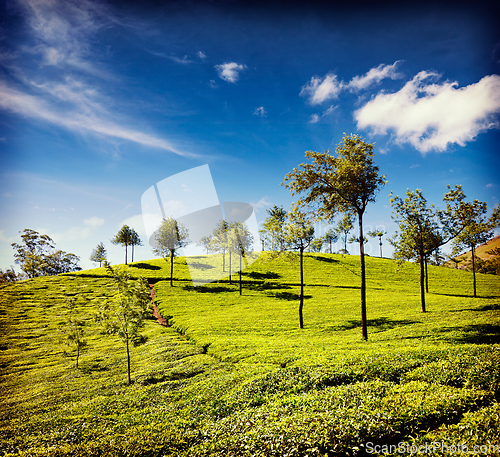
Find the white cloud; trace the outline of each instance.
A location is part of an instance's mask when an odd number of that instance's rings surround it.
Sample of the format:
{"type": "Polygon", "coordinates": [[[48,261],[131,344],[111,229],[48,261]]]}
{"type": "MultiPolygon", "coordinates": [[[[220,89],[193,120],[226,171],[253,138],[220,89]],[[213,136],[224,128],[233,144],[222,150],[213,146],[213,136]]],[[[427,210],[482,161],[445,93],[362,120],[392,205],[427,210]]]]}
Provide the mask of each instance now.
{"type": "Polygon", "coordinates": [[[399,78],[403,75],[397,73],[396,68],[401,61],[397,61],[390,65],[386,65],[382,64],[369,70],[364,76],[355,76],[349,83],[339,80],[335,73],[330,72],[323,78],[316,76],[312,77],[310,81],[301,88],[300,96],[306,97],[311,105],[315,105],[320,104],[327,100],[336,99],[342,90],[358,91],[362,89],[366,89],[370,86],[388,78],[393,79],[399,78]]]}
{"type": "Polygon", "coordinates": [[[334,105],[332,105],[320,115],[316,114],[311,115],[311,119],[309,121],[310,124],[316,123],[322,118],[330,114],[338,107],[334,105]]]}
{"type": "Polygon", "coordinates": [[[337,98],[339,93],[342,89],[344,83],[337,80],[337,75],[330,73],[323,78],[320,78],[316,76],[313,77],[310,82],[305,85],[300,92],[300,96],[307,97],[309,98],[309,103],[313,105],[320,104],[329,99],[337,98]]]}
{"type": "MultiPolygon", "coordinates": [[[[102,78],[117,80],[105,70],[105,65],[100,60],[100,51],[93,52],[93,36],[102,28],[119,22],[118,18],[112,15],[105,4],[88,0],[71,1],[61,0],[18,0],[18,4],[29,28],[28,40],[12,54],[10,68],[17,78],[24,86],[12,84],[0,81],[0,110],[7,110],[23,117],[46,122],[83,134],[89,133],[103,137],[130,141],[146,146],[165,150],[184,156],[196,156],[179,149],[166,139],[128,127],[126,124],[133,125],[134,118],[120,121],[116,113],[107,111],[106,106],[116,107],[120,102],[96,91],[96,87],[103,87],[102,78]],[[31,71],[24,59],[34,60],[36,70],[31,71]],[[87,82],[89,76],[101,78],[91,86],[87,82]],[[57,71],[44,71],[44,66],[55,66],[57,71]],[[16,55],[21,65],[16,66],[16,55]]],[[[176,60],[182,63],[188,63],[185,58],[176,60]]]]}
{"type": "Polygon", "coordinates": [[[251,205],[254,209],[256,213],[257,213],[264,208],[271,206],[271,203],[268,196],[264,196],[256,203],[251,203],[251,205]]]}
{"type": "Polygon", "coordinates": [[[84,224],[89,227],[94,228],[98,227],[104,224],[105,220],[96,216],[94,216],[90,218],[84,220],[84,224]]]}
{"type": "Polygon", "coordinates": [[[348,83],[346,87],[353,91],[358,91],[362,89],[366,89],[373,84],[376,84],[383,80],[388,78],[393,79],[399,79],[403,75],[397,72],[396,68],[400,61],[396,61],[391,65],[386,65],[382,64],[369,70],[365,75],[361,76],[356,76],[348,83]]]}
{"type": "Polygon", "coordinates": [[[195,62],[191,60],[190,60],[186,54],[183,58],[180,58],[176,56],[170,55],[160,52],[158,52],[146,49],[146,51],[153,55],[173,61],[180,64],[191,64],[195,62]]]}
{"type": "Polygon", "coordinates": [[[0,230],[0,241],[5,242],[10,244],[11,243],[15,242],[17,239],[17,237],[9,237],[5,235],[5,231],[4,230],[0,230]]]}
{"type": "Polygon", "coordinates": [[[200,59],[204,61],[207,59],[207,55],[201,51],[200,50],[197,54],[200,59]]]}
{"type": "Polygon", "coordinates": [[[253,114],[256,115],[263,117],[264,117],[268,114],[267,113],[264,107],[262,106],[255,109],[253,114]]]}
{"type": "Polygon", "coordinates": [[[221,65],[216,65],[215,67],[218,73],[220,78],[228,82],[235,83],[239,78],[239,72],[247,68],[245,64],[239,64],[235,62],[231,62],[229,63],[225,63],[221,65]]]}
{"type": "Polygon", "coordinates": [[[96,109],[88,109],[84,112],[79,112],[77,108],[83,104],[77,104],[74,108],[63,111],[59,111],[47,105],[42,99],[8,87],[5,83],[0,82],[0,108],[11,111],[17,114],[49,122],[68,129],[82,133],[88,132],[130,141],[150,147],[166,150],[182,156],[196,156],[180,150],[167,140],[120,125],[108,120],[106,116],[96,113],[96,109]]]}
{"type": "Polygon", "coordinates": [[[437,73],[421,71],[398,92],[388,94],[381,92],[354,113],[358,128],[371,128],[376,134],[386,134],[389,130],[393,130],[397,142],[410,144],[423,153],[433,150],[444,151],[449,144],[458,144],[462,146],[480,133],[489,129],[499,127],[495,115],[500,112],[500,76],[494,75],[484,77],[479,82],[459,89],[457,82],[431,83],[440,77],[437,73]]]}

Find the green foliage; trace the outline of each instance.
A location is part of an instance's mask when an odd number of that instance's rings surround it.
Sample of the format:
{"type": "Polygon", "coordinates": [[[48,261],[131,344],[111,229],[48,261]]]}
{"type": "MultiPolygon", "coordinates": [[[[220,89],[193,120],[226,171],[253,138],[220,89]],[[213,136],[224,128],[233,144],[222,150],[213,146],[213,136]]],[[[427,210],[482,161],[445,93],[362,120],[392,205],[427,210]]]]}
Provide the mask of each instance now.
{"type": "Polygon", "coordinates": [[[15,281],[19,279],[19,275],[16,274],[15,270],[11,266],[11,268],[4,271],[0,268],[0,283],[6,283],[15,281]]]}
{"type": "Polygon", "coordinates": [[[22,271],[30,278],[49,275],[55,275],[68,272],[76,271],[81,269],[78,265],[79,257],[71,253],[67,253],[61,250],[53,251],[55,245],[52,239],[47,235],[41,235],[35,231],[30,229],[26,229],[21,232],[22,244],[12,243],[12,246],[16,252],[14,253],[15,261],[20,266],[22,271]]]}
{"type": "Polygon", "coordinates": [[[173,268],[174,264],[173,259],[176,251],[181,248],[187,245],[189,241],[189,236],[188,231],[183,224],[179,224],[176,220],[171,217],[167,218],[163,218],[161,225],[154,235],[154,240],[155,246],[153,250],[154,254],[163,257],[166,261],[169,256],[170,258],[170,285],[173,286],[173,268]]]}
{"type": "Polygon", "coordinates": [[[133,246],[142,244],[140,238],[133,228],[131,228],[127,225],[123,225],[114,238],[111,239],[111,243],[116,245],[120,245],[125,247],[125,264],[129,263],[128,262],[128,246],[133,246]]]}
{"type": "Polygon", "coordinates": [[[368,339],[366,316],[366,295],[364,253],[363,217],[367,204],[375,201],[376,195],[386,182],[384,176],[379,176],[379,168],[373,163],[374,147],[359,136],[354,134],[348,136],[344,134],[342,141],[336,148],[336,157],[329,154],[306,151],[306,157],[314,159],[312,164],[300,164],[301,170],[295,169],[285,176],[284,183],[293,195],[305,193],[297,202],[297,207],[306,208],[313,213],[318,220],[332,220],[338,212],[356,214],[358,218],[359,228],[358,234],[360,255],[361,287],[361,310],[362,334],[364,339],[368,339]]]}
{"type": "Polygon", "coordinates": [[[287,213],[282,206],[279,207],[275,205],[271,208],[267,209],[268,216],[264,222],[263,227],[260,232],[263,241],[272,250],[278,250],[282,252],[286,249],[286,244],[284,228],[287,218],[287,213]]]}
{"type": "Polygon", "coordinates": [[[97,246],[92,252],[91,257],[90,255],[90,260],[94,262],[98,262],[100,267],[102,266],[102,262],[104,262],[107,258],[107,253],[104,245],[101,241],[97,246]]]}
{"type": "Polygon", "coordinates": [[[135,346],[145,343],[146,339],[139,331],[144,327],[144,320],[148,313],[150,300],[149,293],[149,288],[145,279],[130,280],[130,274],[125,270],[118,268],[113,269],[109,264],[106,264],[106,268],[110,275],[114,278],[117,292],[111,300],[107,300],[101,304],[96,320],[102,324],[104,333],[117,336],[125,343],[127,352],[128,384],[131,384],[129,343],[131,343],[135,346]]]}
{"type": "MultiPolygon", "coordinates": [[[[363,341],[359,334],[359,277],[357,256],[304,254],[305,270],[315,272],[306,276],[307,326],[301,331],[295,327],[299,287],[298,252],[288,258],[263,255],[244,271],[243,277],[250,294],[239,297],[226,279],[199,287],[189,287],[189,271],[182,256],[175,259],[178,278],[184,287],[171,288],[164,279],[169,266],[161,259],[121,267],[133,278],[155,279],[156,301],[172,327],[163,327],[147,318],[141,331],[148,341],[134,350],[134,383],[130,386],[123,380],[123,342],[116,338],[105,338],[91,322],[98,303],[116,298],[117,282],[105,268],[0,285],[0,381],[3,395],[0,399],[0,454],[8,456],[161,456],[249,456],[364,455],[367,443],[466,442],[480,444],[497,443],[500,417],[498,405],[499,280],[495,275],[477,275],[483,296],[473,300],[467,272],[429,266],[436,292],[428,295],[433,312],[422,315],[418,309],[418,288],[413,287],[420,271],[414,264],[367,257],[367,293],[371,304],[369,316],[370,341],[363,341]],[[67,301],[73,297],[90,346],[82,356],[78,371],[57,340],[66,319],[67,301]]],[[[221,267],[221,254],[203,257],[204,264],[221,267]]]]}
{"type": "Polygon", "coordinates": [[[76,350],[75,364],[77,369],[79,366],[79,358],[82,350],[87,347],[87,342],[85,339],[85,321],[78,316],[74,298],[69,300],[68,307],[68,313],[63,328],[63,332],[65,336],[65,343],[69,346],[74,346],[76,350]]]}

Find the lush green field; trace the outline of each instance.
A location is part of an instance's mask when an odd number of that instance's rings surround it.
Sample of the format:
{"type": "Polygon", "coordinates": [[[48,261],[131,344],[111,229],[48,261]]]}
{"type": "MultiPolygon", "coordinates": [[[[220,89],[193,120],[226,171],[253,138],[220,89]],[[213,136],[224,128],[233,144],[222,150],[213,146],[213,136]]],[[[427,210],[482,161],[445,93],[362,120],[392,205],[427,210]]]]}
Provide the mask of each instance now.
{"type": "MultiPolygon", "coordinates": [[[[359,257],[321,254],[307,255],[305,265],[306,291],[303,331],[298,328],[299,270],[296,258],[262,256],[243,273],[243,296],[227,277],[216,283],[193,287],[185,259],[176,259],[174,288],[165,279],[170,269],[164,260],[141,261],[127,267],[133,277],[147,277],[155,283],[157,305],[172,327],[161,327],[152,319],[146,322],[147,343],[132,349],[133,385],[127,386],[125,348],[119,340],[102,334],[93,318],[101,301],[114,294],[114,285],[103,269],[31,280],[1,286],[1,406],[0,453],[7,455],[109,455],[250,456],[365,455],[377,451],[400,455],[395,448],[373,446],[393,445],[411,451],[413,446],[438,442],[443,447],[461,444],[486,455],[500,455],[491,445],[500,445],[500,277],[479,274],[477,299],[472,299],[472,273],[430,266],[427,313],[421,313],[417,265],[367,257],[368,341],[362,341],[360,323],[359,257]],[[77,298],[76,314],[85,319],[88,348],[80,358],[80,369],[75,368],[75,350],[61,343],[68,300],[77,298]]],[[[196,259],[201,272],[221,267],[221,257],[211,256],[196,259]]],[[[447,455],[434,444],[435,455],[447,455]]]]}

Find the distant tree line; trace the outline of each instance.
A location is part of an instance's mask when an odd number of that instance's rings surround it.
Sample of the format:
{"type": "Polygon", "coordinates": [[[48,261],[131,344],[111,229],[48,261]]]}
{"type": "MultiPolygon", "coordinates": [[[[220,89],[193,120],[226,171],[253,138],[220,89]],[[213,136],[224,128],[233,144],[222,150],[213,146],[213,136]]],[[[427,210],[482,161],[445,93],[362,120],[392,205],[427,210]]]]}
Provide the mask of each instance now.
{"type": "MultiPolygon", "coordinates": [[[[13,243],[15,263],[19,265],[21,269],[28,278],[51,275],[81,270],[78,264],[80,258],[74,254],[60,250],[56,250],[54,241],[47,235],[42,235],[35,231],[30,229],[24,229],[20,238],[22,239],[21,243],[13,243]]],[[[8,275],[13,279],[17,278],[13,270],[8,275]]]]}

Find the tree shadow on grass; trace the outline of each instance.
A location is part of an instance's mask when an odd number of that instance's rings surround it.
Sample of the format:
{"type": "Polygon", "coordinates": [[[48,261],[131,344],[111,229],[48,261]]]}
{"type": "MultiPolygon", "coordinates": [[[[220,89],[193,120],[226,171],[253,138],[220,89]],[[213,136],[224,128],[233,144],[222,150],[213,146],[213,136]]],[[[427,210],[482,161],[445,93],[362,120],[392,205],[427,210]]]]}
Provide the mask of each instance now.
{"type": "Polygon", "coordinates": [[[161,267],[158,266],[145,263],[134,263],[136,264],[131,264],[130,267],[132,267],[141,269],[156,270],[161,270],[161,267]]]}
{"type": "Polygon", "coordinates": [[[488,324],[474,324],[456,328],[452,327],[444,327],[436,331],[443,334],[443,339],[456,343],[479,344],[496,344],[500,343],[500,325],[488,324]]]}
{"type": "MultiPolygon", "coordinates": [[[[434,292],[430,289],[430,293],[434,295],[440,295],[454,297],[470,298],[474,298],[472,294],[450,294],[434,292]]],[[[485,295],[477,294],[477,298],[483,298],[490,299],[499,298],[499,295],[485,295]]]]}
{"type": "Polygon", "coordinates": [[[189,265],[189,267],[193,267],[197,269],[205,270],[212,269],[216,268],[216,267],[211,265],[197,262],[190,262],[189,265]]]}
{"type": "Polygon", "coordinates": [[[268,271],[266,273],[251,271],[253,272],[242,272],[242,276],[243,275],[247,276],[253,279],[261,280],[268,279],[278,279],[282,276],[281,275],[277,273],[268,271]]]}
{"type": "MultiPolygon", "coordinates": [[[[300,300],[300,295],[295,293],[287,292],[279,292],[274,294],[270,294],[270,296],[280,299],[290,301],[296,301],[300,300]]],[[[312,295],[304,295],[304,299],[308,299],[312,298],[312,295]]]]}
{"type": "Polygon", "coordinates": [[[187,291],[191,291],[201,293],[213,293],[230,292],[234,292],[235,288],[218,285],[219,286],[206,286],[202,285],[198,286],[188,285],[186,285],[182,288],[187,291]]]}
{"type": "Polygon", "coordinates": [[[340,261],[336,259],[332,258],[324,257],[322,257],[319,256],[314,258],[315,260],[324,262],[333,263],[340,263],[340,261]]]}
{"type": "Polygon", "coordinates": [[[244,283],[244,287],[251,290],[257,291],[261,291],[281,289],[290,289],[293,287],[290,285],[280,283],[262,282],[254,282],[252,283],[244,283]]]}
{"type": "MultiPolygon", "coordinates": [[[[421,323],[420,321],[408,320],[396,320],[384,317],[380,317],[382,318],[370,319],[367,320],[367,326],[375,329],[379,331],[384,331],[392,329],[401,326],[414,324],[421,323]]],[[[349,320],[344,324],[337,326],[333,327],[333,330],[341,330],[339,331],[349,330],[361,327],[361,320],[349,320]]]]}

